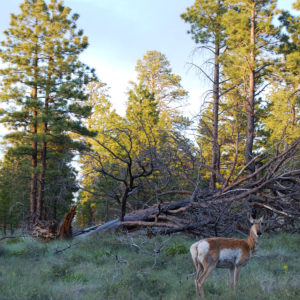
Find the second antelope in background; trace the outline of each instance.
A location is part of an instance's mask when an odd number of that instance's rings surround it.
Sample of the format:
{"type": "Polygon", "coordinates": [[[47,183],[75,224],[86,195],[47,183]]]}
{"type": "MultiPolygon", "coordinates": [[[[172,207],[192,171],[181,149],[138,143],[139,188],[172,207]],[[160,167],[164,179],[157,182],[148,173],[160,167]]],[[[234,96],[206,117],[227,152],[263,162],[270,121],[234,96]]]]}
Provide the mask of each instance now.
{"type": "Polygon", "coordinates": [[[250,258],[252,253],[255,251],[255,248],[258,243],[258,236],[261,235],[261,222],[263,221],[263,217],[258,220],[253,219],[249,213],[248,215],[249,221],[253,224],[250,229],[250,234],[246,239],[224,238],[217,237],[215,238],[207,238],[194,243],[190,248],[191,255],[196,269],[196,278],[195,282],[197,291],[200,292],[201,297],[204,297],[203,284],[212,271],[216,268],[228,268],[230,271],[230,286],[234,285],[234,293],[236,290],[240,268],[245,265],[250,258]]]}

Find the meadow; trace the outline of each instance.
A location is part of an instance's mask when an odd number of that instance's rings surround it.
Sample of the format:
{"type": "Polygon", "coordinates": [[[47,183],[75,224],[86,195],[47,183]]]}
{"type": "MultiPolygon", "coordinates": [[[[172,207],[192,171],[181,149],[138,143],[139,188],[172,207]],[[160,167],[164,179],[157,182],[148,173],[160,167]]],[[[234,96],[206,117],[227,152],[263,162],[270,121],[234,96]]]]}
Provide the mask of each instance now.
{"type": "MultiPolygon", "coordinates": [[[[93,234],[88,238],[78,238],[68,241],[41,242],[30,237],[0,240],[0,300],[29,300],[40,299],[44,300],[111,299],[115,300],[120,299],[199,299],[195,292],[194,281],[194,269],[189,252],[189,247],[196,239],[180,234],[169,236],[156,236],[150,239],[143,235],[135,233],[129,234],[93,234]]],[[[294,299],[300,299],[300,235],[296,234],[276,233],[278,234],[264,234],[260,241],[258,250],[252,259],[241,271],[237,294],[235,295],[229,290],[228,279],[228,270],[218,269],[214,271],[205,283],[204,288],[206,299],[294,299]]]]}

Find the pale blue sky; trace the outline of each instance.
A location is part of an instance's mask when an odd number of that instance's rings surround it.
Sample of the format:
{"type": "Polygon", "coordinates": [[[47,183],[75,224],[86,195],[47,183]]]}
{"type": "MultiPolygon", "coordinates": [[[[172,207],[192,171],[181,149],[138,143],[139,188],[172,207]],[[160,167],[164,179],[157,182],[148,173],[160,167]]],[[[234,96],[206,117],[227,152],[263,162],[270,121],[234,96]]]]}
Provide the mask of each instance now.
{"type": "MultiPolygon", "coordinates": [[[[192,5],[195,0],[127,0],[123,1],[117,0],[68,0],[64,3],[80,13],[81,17],[79,23],[89,38],[90,46],[82,58],[89,64],[95,66],[99,77],[111,87],[111,100],[120,113],[124,112],[124,105],[127,99],[126,92],[128,81],[134,80],[136,74],[134,70],[137,60],[143,56],[147,50],[157,50],[165,54],[170,62],[173,72],[181,76],[183,80],[183,85],[190,93],[194,100],[197,96],[192,90],[199,89],[199,80],[191,73],[187,74],[186,63],[195,44],[186,33],[188,26],[181,20],[180,15],[186,7],[192,5]]],[[[199,103],[202,92],[197,91],[199,103]]]]}
{"type": "MultiPolygon", "coordinates": [[[[190,36],[186,33],[189,27],[180,17],[185,8],[193,4],[195,0],[65,0],[65,4],[72,8],[73,12],[80,13],[78,27],[83,29],[89,40],[90,45],[82,56],[82,60],[96,69],[98,77],[110,87],[111,101],[119,113],[123,113],[127,97],[126,92],[129,80],[134,80],[136,75],[134,70],[137,60],[143,56],[147,50],[157,50],[165,54],[170,62],[174,73],[182,76],[182,85],[189,93],[189,106],[185,108],[185,112],[190,116],[198,114],[203,98],[203,94],[207,88],[207,81],[195,74],[195,71],[189,69],[187,62],[191,61],[191,52],[196,47],[190,36]]],[[[2,31],[9,26],[10,13],[18,13],[21,0],[0,0],[0,41],[3,37],[2,31]]],[[[279,8],[290,9],[292,0],[279,0],[279,8]]]]}

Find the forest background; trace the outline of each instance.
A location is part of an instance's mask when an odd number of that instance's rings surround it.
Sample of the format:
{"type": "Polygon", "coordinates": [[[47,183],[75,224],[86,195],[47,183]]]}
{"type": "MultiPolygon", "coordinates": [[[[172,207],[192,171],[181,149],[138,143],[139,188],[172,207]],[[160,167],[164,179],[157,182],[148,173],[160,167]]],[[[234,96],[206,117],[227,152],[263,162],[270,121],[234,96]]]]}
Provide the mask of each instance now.
{"type": "Polygon", "coordinates": [[[106,221],[119,216],[122,221],[127,212],[148,207],[153,204],[179,200],[193,194],[197,184],[214,192],[228,184],[245,168],[250,175],[258,168],[251,159],[269,149],[274,149],[274,153],[288,148],[299,136],[299,13],[300,3],[296,0],[293,12],[277,9],[275,1],[197,1],[181,11],[181,22],[187,22],[188,36],[195,43],[187,49],[189,53],[195,48],[188,66],[197,72],[190,71],[201,92],[190,91],[172,68],[166,53],[150,49],[139,57],[135,66],[136,76],[127,86],[127,100],[120,111],[112,107],[113,98],[101,74],[88,66],[96,66],[82,55],[88,46],[88,39],[77,25],[79,16],[58,1],[46,2],[39,0],[22,2],[21,10],[12,16],[1,46],[1,122],[9,131],[4,137],[0,177],[0,223],[3,231],[41,220],[59,220],[76,200],[78,204],[77,223],[82,226],[106,221]],[[192,117],[184,113],[189,94],[202,95],[200,112],[196,107],[192,117]],[[208,92],[203,93],[199,79],[200,73],[208,92]]]}

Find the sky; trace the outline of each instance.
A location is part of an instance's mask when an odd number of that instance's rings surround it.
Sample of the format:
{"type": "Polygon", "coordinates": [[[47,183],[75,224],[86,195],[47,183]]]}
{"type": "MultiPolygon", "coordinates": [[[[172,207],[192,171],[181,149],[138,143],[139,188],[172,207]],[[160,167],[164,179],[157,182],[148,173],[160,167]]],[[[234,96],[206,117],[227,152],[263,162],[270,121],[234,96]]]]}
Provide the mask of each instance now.
{"type": "MultiPolygon", "coordinates": [[[[182,85],[189,93],[189,99],[187,99],[187,105],[184,109],[185,114],[190,117],[195,116],[199,111],[204,98],[205,92],[209,87],[209,83],[192,69],[189,63],[193,60],[192,53],[196,46],[187,31],[190,27],[179,17],[187,8],[193,4],[195,0],[65,0],[65,5],[71,8],[73,13],[79,13],[78,28],[82,28],[89,39],[89,46],[81,56],[82,61],[95,68],[99,79],[110,87],[111,102],[118,113],[124,114],[127,97],[126,93],[129,81],[136,79],[135,66],[138,60],[149,50],[156,50],[166,55],[170,63],[173,73],[182,76],[182,85]]],[[[4,38],[3,31],[9,27],[10,13],[18,13],[21,0],[0,0],[0,40],[4,38]]],[[[291,9],[293,0],[278,0],[278,8],[291,9]]]]}
{"type": "Polygon", "coordinates": [[[110,87],[111,100],[117,110],[121,113],[125,111],[125,105],[127,98],[126,92],[129,80],[135,80],[136,75],[135,68],[138,59],[142,58],[147,50],[156,50],[165,54],[170,63],[174,73],[186,78],[182,80],[185,89],[192,89],[193,85],[199,84],[198,80],[187,74],[185,68],[188,57],[194,45],[192,40],[186,33],[188,26],[181,20],[179,15],[184,11],[186,7],[192,5],[193,0],[115,0],[66,0],[65,3],[75,11],[80,13],[81,18],[77,25],[85,30],[85,34],[89,37],[90,46],[81,57],[87,64],[96,68],[98,77],[110,87]]]}
{"type": "MultiPolygon", "coordinates": [[[[80,17],[77,23],[78,27],[84,30],[84,34],[88,36],[89,46],[81,56],[82,60],[90,66],[95,68],[99,79],[107,84],[110,89],[111,102],[120,114],[124,113],[127,97],[126,93],[129,81],[136,78],[135,66],[138,60],[149,50],[156,50],[166,55],[170,63],[173,73],[181,76],[183,87],[188,90],[195,107],[198,108],[204,88],[198,78],[193,71],[189,71],[188,63],[191,59],[191,52],[196,47],[190,36],[186,33],[189,27],[180,17],[185,8],[192,5],[195,0],[65,0],[65,5],[71,8],[73,13],[79,13],[80,17]]],[[[10,13],[18,13],[21,0],[0,0],[1,5],[0,16],[0,40],[4,37],[2,33],[9,25],[10,13]]],[[[186,110],[187,114],[193,115],[196,109],[190,106],[186,110]]]]}

